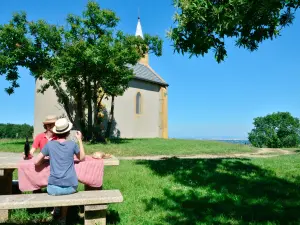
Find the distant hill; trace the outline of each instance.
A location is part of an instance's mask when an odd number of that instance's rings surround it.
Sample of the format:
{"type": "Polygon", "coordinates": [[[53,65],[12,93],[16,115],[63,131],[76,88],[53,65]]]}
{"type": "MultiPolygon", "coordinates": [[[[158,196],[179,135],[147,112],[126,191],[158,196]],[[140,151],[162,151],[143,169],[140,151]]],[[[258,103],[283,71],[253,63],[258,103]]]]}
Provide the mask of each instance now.
{"type": "Polygon", "coordinates": [[[215,140],[218,141],[225,142],[237,144],[244,144],[248,145],[251,143],[247,140],[215,140]]]}

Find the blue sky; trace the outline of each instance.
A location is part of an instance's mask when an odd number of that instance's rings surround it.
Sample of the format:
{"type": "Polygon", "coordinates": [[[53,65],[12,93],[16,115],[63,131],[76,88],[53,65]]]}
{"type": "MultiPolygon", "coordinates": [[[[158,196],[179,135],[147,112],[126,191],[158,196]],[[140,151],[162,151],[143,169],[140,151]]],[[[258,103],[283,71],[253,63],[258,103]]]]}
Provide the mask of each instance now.
{"type": "MultiPolygon", "coordinates": [[[[99,1],[101,7],[114,10],[121,19],[119,28],[125,32],[134,34],[136,28],[138,8],[140,9],[141,20],[144,33],[158,35],[164,39],[163,56],[158,58],[150,55],[150,64],[156,72],[160,74],[170,85],[169,90],[169,136],[185,138],[245,138],[252,127],[253,118],[277,111],[286,111],[291,112],[293,116],[300,117],[300,72],[299,68],[300,56],[300,46],[296,40],[300,40],[300,13],[298,12],[293,25],[282,32],[282,36],[275,40],[263,42],[258,51],[251,53],[243,49],[235,48],[233,39],[228,41],[227,45],[229,57],[222,64],[217,64],[211,53],[202,58],[191,58],[174,53],[170,41],[165,38],[166,32],[173,23],[172,18],[174,11],[171,0],[153,0],[149,1],[127,0],[99,1]]],[[[6,23],[10,19],[13,12],[23,10],[27,12],[29,20],[44,19],[51,23],[58,24],[63,24],[68,13],[80,14],[88,0],[66,0],[62,1],[54,0],[11,0],[0,2],[0,24],[6,23]]],[[[20,69],[20,87],[13,96],[8,96],[3,90],[8,85],[3,76],[0,79],[0,100],[1,104],[0,117],[0,123],[26,123],[33,124],[34,100],[34,80],[26,69],[20,69]]]]}

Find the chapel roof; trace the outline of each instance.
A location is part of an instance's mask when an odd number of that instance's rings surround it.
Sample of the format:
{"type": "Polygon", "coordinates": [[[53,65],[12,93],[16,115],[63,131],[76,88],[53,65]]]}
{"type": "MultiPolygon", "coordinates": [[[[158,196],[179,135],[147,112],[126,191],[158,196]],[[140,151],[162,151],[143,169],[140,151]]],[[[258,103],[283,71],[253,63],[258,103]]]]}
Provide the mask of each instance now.
{"type": "Polygon", "coordinates": [[[152,68],[141,63],[137,63],[135,66],[129,65],[129,68],[132,68],[134,72],[135,75],[134,78],[140,80],[147,81],[153,83],[158,84],[162,86],[169,86],[152,68]]]}
{"type": "MultiPolygon", "coordinates": [[[[169,85],[148,65],[148,60],[146,65],[140,62],[133,66],[131,65],[128,66],[133,69],[135,74],[134,78],[137,79],[154,83],[158,84],[162,86],[167,86],[169,85]]],[[[137,24],[135,36],[139,36],[143,39],[143,35],[141,21],[139,16],[138,18],[138,22],[137,24]]]]}

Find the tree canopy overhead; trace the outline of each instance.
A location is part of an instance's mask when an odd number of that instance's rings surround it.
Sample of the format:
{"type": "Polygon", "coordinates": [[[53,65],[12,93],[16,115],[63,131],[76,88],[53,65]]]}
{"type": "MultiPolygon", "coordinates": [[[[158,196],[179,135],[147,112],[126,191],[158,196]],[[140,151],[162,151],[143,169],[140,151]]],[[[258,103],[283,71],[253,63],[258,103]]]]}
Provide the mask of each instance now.
{"type": "Polygon", "coordinates": [[[168,35],[173,42],[175,50],[183,54],[186,53],[192,56],[203,56],[211,50],[215,51],[215,57],[218,63],[224,60],[227,55],[225,43],[226,38],[236,38],[236,46],[245,48],[251,51],[258,49],[260,43],[267,39],[272,39],[278,37],[282,28],[292,24],[295,12],[298,8],[300,4],[300,0],[174,0],[174,4],[177,10],[174,17],[175,23],[175,27],[171,29],[168,35]]]}

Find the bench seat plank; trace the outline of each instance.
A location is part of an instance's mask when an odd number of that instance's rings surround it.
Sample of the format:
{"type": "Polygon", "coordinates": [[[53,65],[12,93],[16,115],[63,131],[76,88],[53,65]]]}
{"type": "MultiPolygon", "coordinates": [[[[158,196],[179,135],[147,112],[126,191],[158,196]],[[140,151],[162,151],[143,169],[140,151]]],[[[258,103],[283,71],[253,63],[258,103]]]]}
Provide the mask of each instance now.
{"type": "Polygon", "coordinates": [[[79,192],[69,195],[55,196],[51,196],[45,193],[39,194],[32,194],[10,195],[0,195],[0,210],[5,209],[35,208],[52,207],[66,206],[87,205],[103,204],[118,203],[123,201],[123,196],[119,190],[102,190],[98,191],[87,191],[79,192]]]}
{"type": "Polygon", "coordinates": [[[87,211],[98,211],[105,210],[109,207],[106,205],[88,205],[84,206],[85,213],[87,211]]]}

